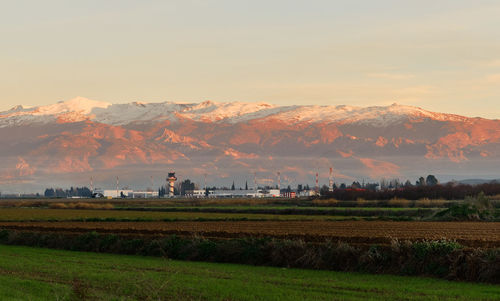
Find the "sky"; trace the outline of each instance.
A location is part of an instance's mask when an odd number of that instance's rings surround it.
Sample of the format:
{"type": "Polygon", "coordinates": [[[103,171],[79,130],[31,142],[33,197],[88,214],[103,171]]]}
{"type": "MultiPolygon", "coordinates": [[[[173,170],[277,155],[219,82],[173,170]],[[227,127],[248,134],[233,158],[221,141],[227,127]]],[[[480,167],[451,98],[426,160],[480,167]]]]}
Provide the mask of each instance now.
{"type": "Polygon", "coordinates": [[[282,105],[299,104],[372,106],[396,103],[418,106],[433,111],[500,119],[500,1],[423,0],[411,1],[366,0],[330,1],[227,0],[183,1],[72,0],[16,1],[0,0],[0,111],[18,105],[43,105],[80,96],[115,103],[138,101],[154,102],[165,101],[200,102],[205,100],[224,101],[264,102],[282,105]]]}

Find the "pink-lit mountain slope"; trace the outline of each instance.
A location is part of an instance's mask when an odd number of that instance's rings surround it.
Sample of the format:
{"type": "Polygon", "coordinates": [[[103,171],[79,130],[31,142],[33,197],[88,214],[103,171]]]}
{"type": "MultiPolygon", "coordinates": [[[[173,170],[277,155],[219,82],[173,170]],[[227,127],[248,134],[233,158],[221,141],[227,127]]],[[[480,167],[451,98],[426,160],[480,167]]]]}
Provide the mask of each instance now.
{"type": "Polygon", "coordinates": [[[88,185],[88,178],[92,175],[101,186],[110,186],[116,175],[120,175],[123,184],[138,189],[150,185],[150,175],[154,176],[158,186],[168,170],[176,170],[181,177],[188,177],[201,183],[204,174],[208,174],[208,183],[212,185],[228,184],[234,179],[244,186],[244,181],[253,182],[253,173],[257,173],[258,183],[273,185],[276,171],[281,171],[284,184],[312,183],[315,172],[320,171],[323,183],[327,182],[328,167],[334,166],[336,182],[351,182],[355,179],[406,178],[413,179],[419,175],[433,173],[444,179],[498,176],[500,157],[500,121],[430,112],[416,107],[397,105],[361,108],[349,106],[279,106],[262,103],[227,103],[207,102],[190,104],[166,102],[162,103],[145,103],[113,104],[80,98],[41,107],[28,107],[18,106],[0,113],[0,190],[34,190],[47,186],[88,185]]]}

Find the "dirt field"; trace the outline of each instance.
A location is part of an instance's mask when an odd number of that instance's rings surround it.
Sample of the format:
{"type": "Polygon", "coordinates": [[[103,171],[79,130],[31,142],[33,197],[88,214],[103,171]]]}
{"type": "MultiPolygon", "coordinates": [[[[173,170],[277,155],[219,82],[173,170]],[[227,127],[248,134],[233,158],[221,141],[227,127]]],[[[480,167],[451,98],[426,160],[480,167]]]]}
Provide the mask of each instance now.
{"type": "Polygon", "coordinates": [[[374,221],[243,221],[234,222],[228,221],[204,222],[180,221],[178,222],[0,222],[0,229],[14,229],[28,231],[79,233],[94,231],[101,233],[114,233],[124,235],[134,235],[159,236],[175,234],[184,236],[189,235],[197,235],[214,238],[259,237],[270,236],[280,238],[298,238],[310,241],[340,240],[355,244],[389,244],[392,239],[407,240],[431,240],[444,239],[455,240],[464,245],[478,247],[500,247],[500,223],[474,222],[396,222],[374,221]]]}

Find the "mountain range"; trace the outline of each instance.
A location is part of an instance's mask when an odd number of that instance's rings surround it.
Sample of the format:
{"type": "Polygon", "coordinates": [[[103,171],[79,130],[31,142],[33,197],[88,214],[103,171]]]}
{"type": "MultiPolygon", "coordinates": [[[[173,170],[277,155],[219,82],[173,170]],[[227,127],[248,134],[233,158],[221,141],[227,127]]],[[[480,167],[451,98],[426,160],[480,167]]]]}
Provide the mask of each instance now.
{"type": "Polygon", "coordinates": [[[417,107],[395,104],[387,106],[358,107],[345,105],[335,106],[302,105],[280,106],[264,103],[221,102],[183,103],[172,102],[112,104],[80,97],[46,106],[28,107],[20,105],[0,113],[0,190],[5,191],[36,191],[49,186],[88,186],[91,176],[97,186],[114,188],[117,175],[121,186],[128,186],[135,189],[163,185],[167,172],[175,171],[180,179],[190,178],[202,186],[206,175],[206,185],[230,186],[233,180],[239,186],[253,186],[254,175],[259,185],[277,185],[276,173],[280,170],[282,184],[314,183],[315,173],[319,171],[321,184],[327,184],[330,166],[334,168],[334,181],[350,183],[355,180],[375,181],[385,178],[415,179],[422,175],[434,174],[441,180],[477,177],[498,178],[500,158],[500,120],[473,118],[450,114],[431,112],[417,107]]]}

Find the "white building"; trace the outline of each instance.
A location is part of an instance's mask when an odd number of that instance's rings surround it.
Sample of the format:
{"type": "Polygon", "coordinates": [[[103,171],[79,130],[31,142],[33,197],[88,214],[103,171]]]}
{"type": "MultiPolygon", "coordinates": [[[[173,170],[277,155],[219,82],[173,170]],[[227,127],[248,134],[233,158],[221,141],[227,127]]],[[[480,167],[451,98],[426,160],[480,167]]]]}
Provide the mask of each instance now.
{"type": "Polygon", "coordinates": [[[101,195],[106,198],[120,198],[124,196],[125,197],[132,197],[133,195],[133,190],[129,190],[121,189],[118,190],[114,189],[106,190],[108,189],[98,189],[93,191],[95,192],[93,193],[100,195],[101,195]]]}
{"type": "Polygon", "coordinates": [[[265,195],[263,196],[268,197],[280,197],[280,190],[278,189],[269,189],[265,195]]]}
{"type": "Polygon", "coordinates": [[[135,191],[127,189],[118,189],[120,190],[112,189],[96,189],[95,191],[94,189],[94,194],[98,196],[96,197],[115,198],[124,198],[122,197],[129,198],[157,198],[158,196],[158,191],[135,191]]]}
{"type": "Polygon", "coordinates": [[[158,191],[132,191],[132,193],[127,197],[138,198],[156,198],[159,196],[158,191]]]}
{"type": "Polygon", "coordinates": [[[226,197],[228,198],[249,197],[253,198],[270,197],[280,197],[280,193],[279,189],[275,189],[265,190],[260,189],[258,190],[209,190],[209,197],[214,198],[222,198],[226,197]]]}
{"type": "Polygon", "coordinates": [[[186,191],[186,197],[201,198],[205,197],[205,190],[201,189],[198,189],[194,190],[186,191]]]}
{"type": "Polygon", "coordinates": [[[317,191],[313,190],[304,190],[299,193],[299,197],[308,197],[317,196],[320,194],[317,191]]]}

